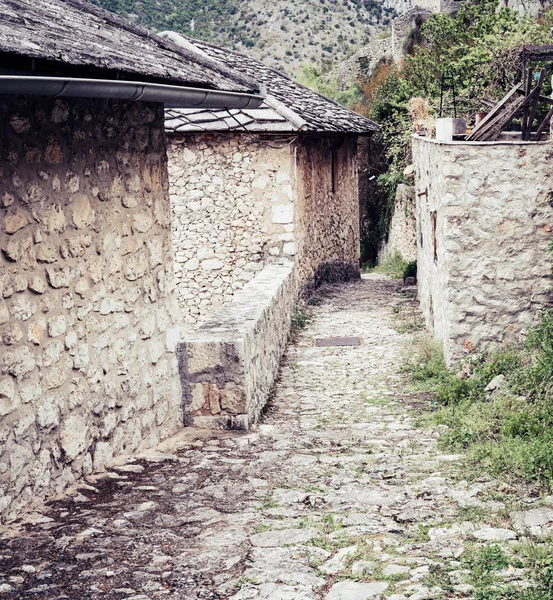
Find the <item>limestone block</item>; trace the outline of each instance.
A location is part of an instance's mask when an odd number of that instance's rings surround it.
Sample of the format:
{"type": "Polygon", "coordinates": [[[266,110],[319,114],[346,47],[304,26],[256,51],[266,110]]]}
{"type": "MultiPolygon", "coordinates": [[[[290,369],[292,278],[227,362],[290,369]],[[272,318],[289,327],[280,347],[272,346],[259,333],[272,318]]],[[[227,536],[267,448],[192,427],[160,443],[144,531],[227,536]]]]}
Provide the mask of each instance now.
{"type": "Polygon", "coordinates": [[[96,443],[93,458],[93,464],[94,470],[98,470],[102,467],[109,461],[113,458],[113,449],[110,443],[101,441],[96,443]]]}
{"type": "Polygon", "coordinates": [[[48,320],[48,333],[50,337],[56,337],[64,334],[67,328],[66,319],[64,315],[56,315],[48,320]]]}
{"type": "Polygon", "coordinates": [[[66,382],[68,374],[70,372],[67,361],[63,361],[62,363],[59,363],[54,366],[42,370],[42,385],[47,390],[60,388],[66,382]]]}
{"type": "Polygon", "coordinates": [[[271,207],[272,213],[272,223],[280,223],[284,224],[288,223],[292,223],[294,219],[294,209],[293,204],[278,204],[271,207]]]}
{"type": "Polygon", "coordinates": [[[10,235],[25,227],[29,223],[29,219],[26,212],[18,207],[14,208],[16,209],[11,209],[5,214],[4,219],[3,227],[5,232],[10,235]]]}
{"type": "Polygon", "coordinates": [[[50,429],[58,426],[60,421],[58,403],[56,397],[52,396],[46,396],[39,406],[37,412],[37,422],[38,426],[44,429],[50,429]]]}
{"type": "Polygon", "coordinates": [[[10,350],[4,351],[1,364],[1,372],[4,374],[9,374],[15,377],[19,381],[25,378],[34,370],[36,363],[33,355],[29,349],[25,346],[10,350]]]}
{"type": "Polygon", "coordinates": [[[246,412],[245,399],[245,394],[243,389],[242,389],[236,384],[232,382],[228,382],[220,391],[220,404],[222,409],[232,414],[237,414],[246,412]]]}
{"type": "Polygon", "coordinates": [[[46,335],[47,327],[46,319],[41,317],[29,325],[28,329],[27,340],[28,341],[36,345],[41,345],[46,335]]]}
{"type": "Polygon", "coordinates": [[[86,228],[91,225],[95,217],[94,211],[87,196],[83,194],[77,197],[71,204],[69,209],[71,216],[73,225],[78,229],[86,228]]]}
{"type": "Polygon", "coordinates": [[[0,416],[4,416],[14,411],[18,404],[18,399],[16,395],[14,379],[11,377],[0,377],[0,416]]]}
{"type": "Polygon", "coordinates": [[[59,258],[59,253],[58,246],[52,242],[42,242],[38,247],[36,255],[38,261],[45,263],[52,263],[56,262],[59,258]]]}
{"type": "Polygon", "coordinates": [[[51,343],[46,346],[43,352],[43,359],[42,366],[45,367],[51,366],[59,361],[64,351],[64,346],[60,341],[56,341],[51,343]]]}
{"type": "Polygon", "coordinates": [[[70,283],[70,273],[69,269],[64,267],[60,268],[51,267],[47,267],[46,272],[48,281],[51,286],[56,289],[67,287],[69,287],[70,283]]]}
{"type": "Polygon", "coordinates": [[[60,432],[60,444],[63,451],[68,462],[72,461],[87,448],[87,436],[88,428],[83,415],[70,415],[62,424],[60,432]]]}
{"type": "Polygon", "coordinates": [[[23,338],[23,333],[20,326],[16,322],[11,322],[1,329],[0,332],[3,343],[8,346],[16,344],[23,338]]]}
{"type": "Polygon", "coordinates": [[[197,342],[185,342],[183,346],[186,358],[186,371],[190,374],[198,374],[220,368],[221,362],[221,344],[216,341],[209,341],[203,342],[199,341],[197,342]]]}
{"type": "Polygon", "coordinates": [[[25,321],[29,319],[35,313],[36,309],[36,305],[27,297],[23,296],[19,296],[12,302],[10,307],[12,316],[16,319],[21,321],[25,321]]]}
{"type": "Polygon", "coordinates": [[[67,220],[61,205],[56,203],[46,207],[41,216],[41,220],[46,233],[50,234],[55,233],[61,233],[66,230],[67,220]]]}
{"type": "Polygon", "coordinates": [[[12,482],[15,481],[31,461],[33,454],[31,449],[25,445],[21,444],[11,443],[7,449],[10,463],[10,478],[12,482]]]}
{"type": "Polygon", "coordinates": [[[37,275],[33,275],[30,279],[28,283],[28,287],[34,292],[38,294],[42,294],[46,291],[47,287],[46,282],[43,277],[37,275]]]}
{"type": "Polygon", "coordinates": [[[132,224],[133,230],[138,233],[144,233],[149,232],[153,225],[153,218],[151,214],[146,212],[138,213],[133,215],[133,219],[132,224]]]}
{"type": "Polygon", "coordinates": [[[8,308],[5,301],[1,298],[0,299],[0,325],[7,323],[10,317],[9,313],[8,308]]]}

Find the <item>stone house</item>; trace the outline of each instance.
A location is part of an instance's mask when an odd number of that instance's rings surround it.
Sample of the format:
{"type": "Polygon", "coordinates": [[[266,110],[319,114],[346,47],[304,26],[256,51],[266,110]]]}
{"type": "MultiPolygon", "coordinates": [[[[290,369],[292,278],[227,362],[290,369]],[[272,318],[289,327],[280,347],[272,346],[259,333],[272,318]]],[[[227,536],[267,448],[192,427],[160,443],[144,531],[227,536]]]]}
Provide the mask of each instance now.
{"type": "MultiPolygon", "coordinates": [[[[171,202],[175,251],[176,290],[186,323],[193,325],[232,300],[233,296],[267,264],[286,259],[294,262],[299,295],[327,279],[340,280],[359,276],[359,214],[357,136],[371,136],[378,128],[373,122],[296,83],[286,76],[244,55],[203,42],[192,41],[197,52],[266,85],[267,97],[259,108],[226,110],[166,110],[171,202]]],[[[192,42],[175,33],[164,34],[189,48],[192,42]]]]}
{"type": "Polygon", "coordinates": [[[494,142],[444,142],[414,136],[413,141],[415,177],[419,300],[427,327],[443,344],[446,361],[451,364],[475,348],[517,339],[538,319],[540,309],[548,305],[551,299],[551,257],[548,251],[553,225],[551,142],[524,142],[505,139],[494,142]]]}
{"type": "Polygon", "coordinates": [[[177,316],[172,291],[174,287],[164,117],[164,106],[254,107],[262,103],[257,83],[221,64],[177,46],[81,0],[0,0],[0,328],[0,514],[12,516],[29,501],[59,492],[76,479],[100,467],[113,456],[152,446],[182,426],[181,394],[176,351],[178,341],[177,316]]]}

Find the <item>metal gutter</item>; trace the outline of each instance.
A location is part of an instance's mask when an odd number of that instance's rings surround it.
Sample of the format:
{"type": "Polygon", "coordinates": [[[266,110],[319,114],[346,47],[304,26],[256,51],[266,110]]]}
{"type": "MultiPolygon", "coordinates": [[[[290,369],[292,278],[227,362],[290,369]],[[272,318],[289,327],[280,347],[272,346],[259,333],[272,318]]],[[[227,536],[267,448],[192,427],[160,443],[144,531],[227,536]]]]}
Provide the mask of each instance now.
{"type": "Polygon", "coordinates": [[[262,89],[261,95],[196,88],[173,85],[128,81],[55,77],[0,75],[0,94],[45,96],[59,97],[101,98],[164,103],[167,108],[258,108],[266,98],[262,89]]]}

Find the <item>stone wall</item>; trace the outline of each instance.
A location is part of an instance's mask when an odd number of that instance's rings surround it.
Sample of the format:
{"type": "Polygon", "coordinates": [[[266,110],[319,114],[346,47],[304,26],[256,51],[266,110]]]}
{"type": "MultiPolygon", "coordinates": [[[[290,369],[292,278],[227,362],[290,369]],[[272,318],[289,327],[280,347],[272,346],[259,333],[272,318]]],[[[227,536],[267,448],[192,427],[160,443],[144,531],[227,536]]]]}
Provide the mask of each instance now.
{"type": "Polygon", "coordinates": [[[457,142],[447,143],[413,137],[413,153],[416,177],[417,204],[416,208],[417,226],[419,297],[427,325],[437,338],[443,340],[446,358],[450,363],[477,346],[500,342],[525,330],[535,321],[540,308],[548,304],[551,284],[551,258],[548,252],[553,222],[553,149],[550,143],[511,142],[473,143],[457,142]]]}
{"type": "Polygon", "coordinates": [[[297,180],[296,239],[297,246],[296,261],[300,293],[306,293],[311,287],[315,287],[323,281],[342,281],[359,276],[360,241],[359,236],[359,192],[357,170],[357,142],[354,136],[337,136],[324,139],[318,137],[304,138],[296,147],[297,180]]]}
{"type": "Polygon", "coordinates": [[[428,7],[423,7],[416,5],[400,16],[393,20],[391,28],[391,41],[392,53],[394,61],[399,61],[410,51],[414,36],[418,36],[421,27],[435,9],[428,7]]]}
{"type": "Polygon", "coordinates": [[[394,202],[394,211],[391,222],[387,239],[381,246],[378,257],[378,261],[382,262],[393,257],[397,252],[407,261],[413,261],[417,260],[416,226],[414,189],[412,185],[400,184],[398,186],[394,202]]]}
{"type": "Polygon", "coordinates": [[[166,156],[162,105],[93,100],[58,100],[1,97],[0,104],[0,248],[0,513],[13,515],[29,501],[59,492],[76,478],[102,466],[111,456],[154,445],[183,424],[176,352],[175,306],[171,298],[173,283],[166,156]]]}
{"type": "Polygon", "coordinates": [[[180,359],[185,417],[187,424],[201,427],[229,429],[248,429],[258,418],[270,394],[279,370],[280,361],[286,346],[297,295],[294,264],[290,261],[282,261],[265,266],[247,285],[235,295],[231,303],[211,316],[192,334],[187,335],[180,347],[180,359]]]}
{"type": "Polygon", "coordinates": [[[175,273],[178,298],[186,323],[193,324],[231,300],[235,292],[243,287],[270,260],[294,255],[293,161],[288,138],[267,140],[255,135],[222,135],[207,134],[190,136],[171,136],[169,146],[169,165],[173,230],[175,249],[175,273]]]}
{"type": "Polygon", "coordinates": [[[359,243],[358,190],[355,136],[336,137],[306,136],[290,138],[276,135],[204,134],[171,138],[169,156],[177,293],[185,322],[192,326],[231,301],[233,297],[264,265],[286,258],[296,260],[300,290],[305,291],[324,278],[341,278],[358,275],[359,243]]]}

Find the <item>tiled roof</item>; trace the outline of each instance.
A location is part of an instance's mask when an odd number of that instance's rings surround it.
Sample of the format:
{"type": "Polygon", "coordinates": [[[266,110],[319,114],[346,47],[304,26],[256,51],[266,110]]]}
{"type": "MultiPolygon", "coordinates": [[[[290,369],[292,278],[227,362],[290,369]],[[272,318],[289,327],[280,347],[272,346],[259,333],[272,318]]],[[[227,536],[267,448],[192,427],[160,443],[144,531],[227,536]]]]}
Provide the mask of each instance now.
{"type": "Polygon", "coordinates": [[[222,111],[216,110],[170,109],[166,111],[166,130],[170,132],[229,131],[273,132],[293,132],[346,133],[369,134],[378,130],[378,126],[374,122],[295,82],[285,75],[259,62],[240,53],[195,40],[187,40],[195,45],[202,53],[251,78],[266,84],[267,98],[259,109],[222,111]]]}
{"type": "Polygon", "coordinates": [[[117,73],[123,79],[135,79],[153,81],[235,92],[259,92],[259,85],[245,74],[235,72],[227,66],[179,46],[168,40],[151,34],[144,29],[83,0],[0,0],[0,52],[46,61],[50,64],[69,65],[75,67],[101,69],[113,75],[117,73]]]}

